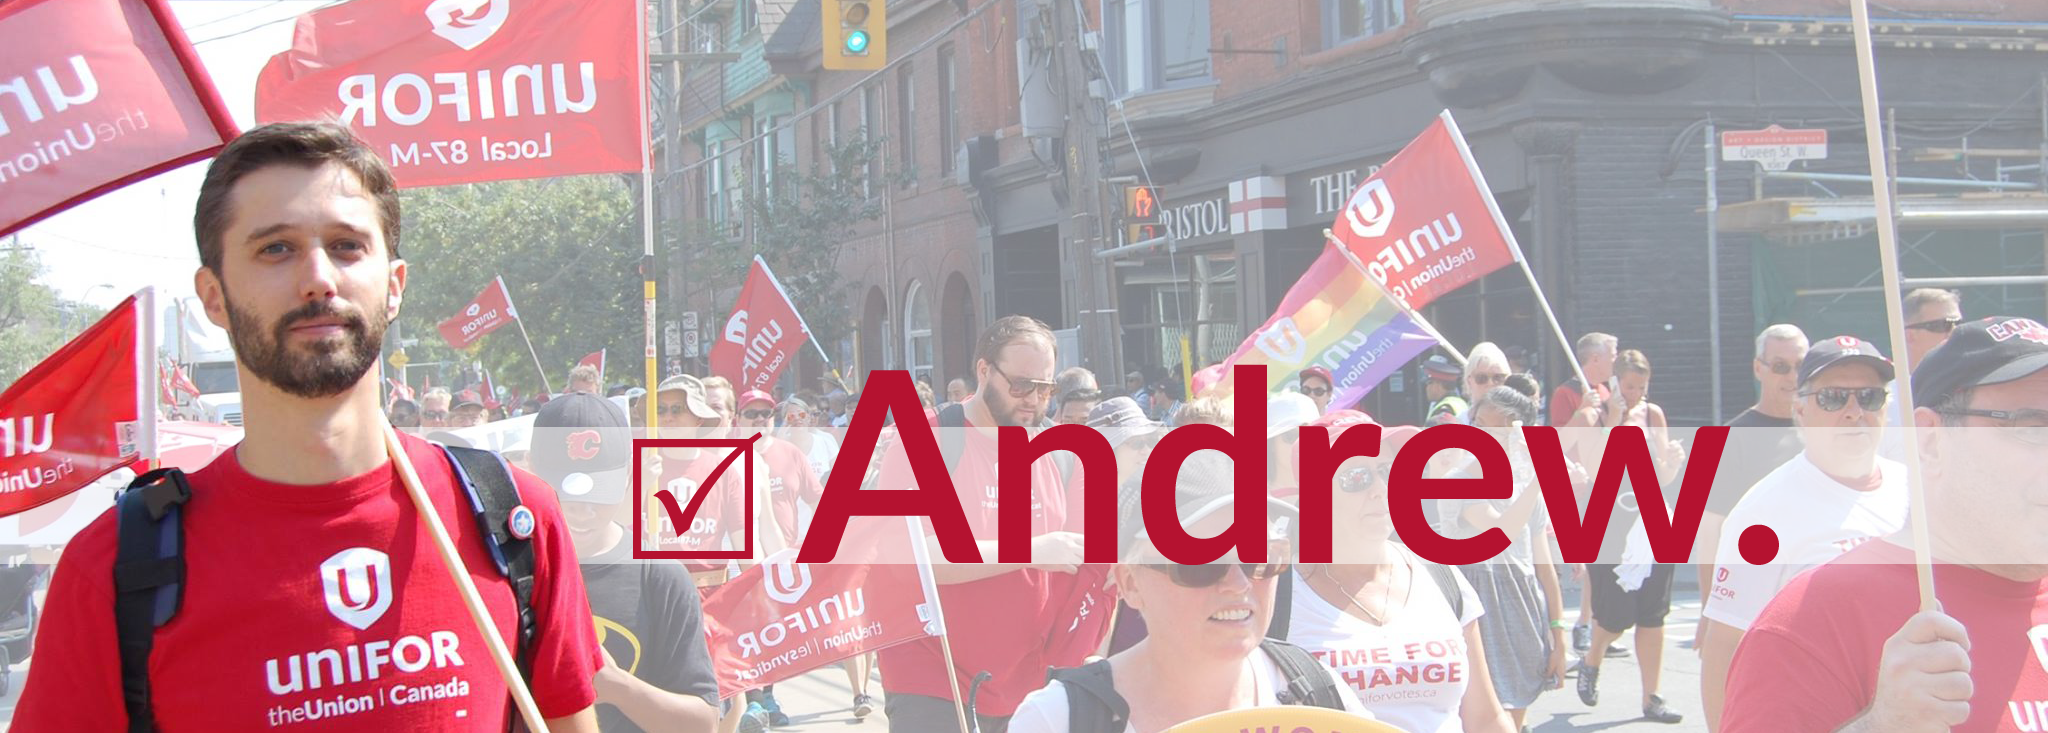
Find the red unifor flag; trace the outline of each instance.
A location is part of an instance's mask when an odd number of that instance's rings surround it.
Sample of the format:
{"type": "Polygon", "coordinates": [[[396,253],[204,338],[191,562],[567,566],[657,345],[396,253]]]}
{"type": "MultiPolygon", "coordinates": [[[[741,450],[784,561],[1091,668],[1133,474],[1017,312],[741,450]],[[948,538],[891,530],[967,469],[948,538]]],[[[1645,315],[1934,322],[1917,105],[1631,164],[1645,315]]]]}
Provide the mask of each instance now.
{"type": "Polygon", "coordinates": [[[380,0],[326,6],[298,18],[291,49],[270,58],[257,79],[256,114],[259,123],[333,118],[350,127],[387,161],[401,187],[642,170],[644,146],[644,71],[640,3],[571,0],[380,0]]]}
{"type": "Polygon", "coordinates": [[[588,365],[596,369],[598,373],[598,383],[601,387],[603,383],[603,377],[605,370],[606,350],[601,348],[599,352],[594,352],[586,356],[578,362],[578,366],[588,365]]]}
{"type": "Polygon", "coordinates": [[[738,391],[757,390],[770,392],[781,372],[791,364],[811,335],[793,303],[762,259],[756,256],[737,302],[710,354],[710,364],[713,374],[730,379],[738,391]]]}
{"type": "Polygon", "coordinates": [[[1354,191],[1332,228],[1337,241],[1363,264],[1369,275],[1412,308],[1420,308],[1443,295],[1521,259],[1521,252],[1454,121],[1448,111],[1354,191]]]}
{"type": "Polygon", "coordinates": [[[784,549],[725,583],[704,602],[711,656],[722,699],[788,679],[851,657],[938,634],[940,630],[914,561],[907,523],[894,516],[854,518],[833,562],[808,564],[796,562],[797,549],[784,549]]]}
{"type": "Polygon", "coordinates": [[[152,310],[153,299],[148,291],[120,302],[109,314],[33,368],[0,395],[0,516],[11,515],[56,500],[112,471],[154,454],[154,382],[144,376],[154,359],[146,312],[152,310]]]}
{"type": "Polygon", "coordinates": [[[467,349],[483,336],[515,320],[518,316],[509,299],[509,295],[500,277],[495,279],[488,285],[457,315],[440,323],[438,327],[439,332],[452,347],[458,350],[467,349]]]}
{"type": "Polygon", "coordinates": [[[209,157],[238,131],[164,0],[17,0],[0,4],[0,87],[9,103],[0,106],[0,236],[103,193],[184,164],[209,157]]]}

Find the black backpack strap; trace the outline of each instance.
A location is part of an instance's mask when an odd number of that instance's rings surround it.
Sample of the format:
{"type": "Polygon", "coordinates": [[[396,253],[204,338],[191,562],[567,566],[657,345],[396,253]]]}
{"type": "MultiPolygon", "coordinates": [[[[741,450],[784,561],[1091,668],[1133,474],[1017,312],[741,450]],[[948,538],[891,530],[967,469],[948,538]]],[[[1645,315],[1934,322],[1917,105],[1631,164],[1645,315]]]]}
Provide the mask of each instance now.
{"type": "Polygon", "coordinates": [[[1063,684],[1067,693],[1069,708],[1069,733],[1121,733],[1127,726],[1130,713],[1128,703],[1114,688],[1112,671],[1108,660],[1099,660],[1081,667],[1051,669],[1048,675],[1050,679],[1063,684]]]}
{"type": "Polygon", "coordinates": [[[1328,670],[1303,648],[1281,640],[1268,638],[1261,641],[1260,648],[1274,663],[1286,685],[1286,689],[1275,696],[1282,704],[1310,706],[1341,710],[1345,708],[1343,698],[1337,687],[1338,683],[1328,670]]]}
{"type": "Polygon", "coordinates": [[[502,575],[507,578],[514,592],[518,614],[518,635],[516,653],[523,674],[530,678],[530,657],[537,632],[537,620],[532,605],[535,576],[535,564],[529,524],[528,537],[517,537],[512,528],[514,512],[525,513],[522,521],[531,523],[537,520],[523,505],[509,467],[500,455],[493,451],[442,445],[468,498],[480,530],[489,539],[488,548],[502,575]]]}
{"type": "Polygon", "coordinates": [[[1424,568],[1435,582],[1453,612],[1453,616],[1462,622],[1464,617],[1463,610],[1463,596],[1458,583],[1457,573],[1449,566],[1430,562],[1422,562],[1424,568]]]}
{"type": "Polygon", "coordinates": [[[1266,634],[1268,638],[1283,640],[1287,638],[1291,624],[1292,591],[1295,570],[1291,567],[1278,578],[1272,616],[1266,634]]]}
{"type": "Polygon", "coordinates": [[[121,663],[123,700],[129,720],[129,731],[155,731],[148,667],[155,630],[169,621],[179,609],[185,573],[181,507],[190,499],[191,490],[181,470],[167,467],[139,475],[117,499],[117,553],[114,565],[115,613],[121,663]]]}

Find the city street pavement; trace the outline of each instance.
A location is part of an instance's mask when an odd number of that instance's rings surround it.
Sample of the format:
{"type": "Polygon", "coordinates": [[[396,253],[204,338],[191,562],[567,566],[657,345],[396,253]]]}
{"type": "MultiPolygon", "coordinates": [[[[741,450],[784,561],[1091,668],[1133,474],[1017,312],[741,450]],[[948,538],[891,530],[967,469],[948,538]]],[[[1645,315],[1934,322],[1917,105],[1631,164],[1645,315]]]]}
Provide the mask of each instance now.
{"type": "MultiPolygon", "coordinates": [[[[1686,717],[1680,725],[1651,724],[1640,719],[1641,683],[1632,636],[1625,635],[1621,642],[1633,652],[1626,658],[1610,658],[1603,663],[1599,706],[1588,708],[1577,699],[1574,679],[1567,679],[1564,689],[1547,692],[1532,707],[1526,724],[1532,733],[1561,733],[1571,731],[1650,731],[1693,732],[1707,730],[1700,702],[1700,659],[1690,647],[1701,608],[1691,566],[1681,566],[1666,630],[1666,649],[1660,687],[1668,706],[1686,717]]],[[[851,695],[844,672],[835,665],[775,686],[776,696],[793,723],[777,731],[856,733],[860,731],[887,731],[887,720],[879,711],[862,722],[851,717],[851,695]]],[[[1576,618],[1576,590],[1566,586],[1567,617],[1576,618]]],[[[880,699],[879,673],[870,689],[880,699]]]]}

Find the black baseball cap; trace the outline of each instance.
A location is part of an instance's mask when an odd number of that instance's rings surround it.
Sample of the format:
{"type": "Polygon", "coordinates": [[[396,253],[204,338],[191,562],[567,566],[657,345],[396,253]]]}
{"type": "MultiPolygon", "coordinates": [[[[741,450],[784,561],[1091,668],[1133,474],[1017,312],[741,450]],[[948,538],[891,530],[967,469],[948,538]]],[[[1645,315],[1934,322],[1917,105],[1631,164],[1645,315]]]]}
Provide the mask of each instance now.
{"type": "Polygon", "coordinates": [[[550,401],[535,415],[528,462],[535,474],[555,488],[562,501],[611,505],[623,502],[630,477],[632,433],[624,414],[609,400],[585,393],[570,393],[550,401]]]}
{"type": "Polygon", "coordinates": [[[1895,368],[1879,349],[1869,342],[1857,337],[1845,335],[1823,340],[1812,344],[1799,366],[1798,375],[1798,385],[1803,388],[1816,376],[1827,369],[1843,363],[1865,363],[1875,368],[1882,380],[1888,382],[1895,378],[1895,368]]]}
{"type": "Polygon", "coordinates": [[[1951,395],[1968,388],[2016,381],[2048,367],[2048,327],[2032,319],[2000,316],[1964,323],[1956,328],[1945,342],[1927,354],[1913,372],[1914,398],[1918,406],[1934,407],[1951,395]]]}
{"type": "Polygon", "coordinates": [[[1454,381],[1463,373],[1463,369],[1446,356],[1441,354],[1433,354],[1423,362],[1423,367],[1428,376],[1443,381],[1454,381]]]}

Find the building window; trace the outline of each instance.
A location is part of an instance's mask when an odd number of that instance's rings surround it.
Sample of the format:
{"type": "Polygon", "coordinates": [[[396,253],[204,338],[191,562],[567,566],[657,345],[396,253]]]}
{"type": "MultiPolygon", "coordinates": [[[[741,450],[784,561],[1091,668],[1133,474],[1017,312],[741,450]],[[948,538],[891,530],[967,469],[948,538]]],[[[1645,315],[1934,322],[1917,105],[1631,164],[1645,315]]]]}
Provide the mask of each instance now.
{"type": "Polygon", "coordinates": [[[907,173],[906,183],[914,181],[916,177],[917,117],[917,102],[915,88],[914,67],[906,61],[898,69],[897,84],[899,107],[899,155],[901,163],[901,170],[907,173]]]}
{"type": "Polygon", "coordinates": [[[757,0],[736,0],[735,14],[738,20],[739,30],[743,33],[752,30],[757,26],[759,9],[757,0]]]}
{"type": "Polygon", "coordinates": [[[934,376],[935,387],[937,380],[933,374],[934,364],[934,343],[931,310],[928,297],[919,282],[912,282],[903,308],[906,314],[904,337],[904,367],[914,376],[934,376]]]}
{"type": "Polygon", "coordinates": [[[1405,20],[1404,0],[1322,0],[1325,48],[1334,47],[1350,41],[1390,31],[1402,25],[1405,20]]]}
{"type": "Polygon", "coordinates": [[[1181,0],[1107,0],[1104,16],[1104,57],[1111,81],[1120,95],[1201,85],[1210,82],[1210,22],[1208,2],[1181,0]]]}
{"type": "Polygon", "coordinates": [[[759,184],[759,189],[773,198],[779,171],[794,164],[795,140],[793,126],[782,126],[787,120],[786,115],[761,118],[757,132],[760,139],[760,147],[757,158],[755,176],[759,184]]]}
{"type": "Polygon", "coordinates": [[[939,120],[941,141],[939,167],[945,174],[952,175],[954,160],[961,142],[958,129],[959,112],[958,108],[956,62],[953,45],[940,46],[937,59],[939,76],[938,99],[939,120]]]}
{"type": "Polygon", "coordinates": [[[723,150],[723,142],[711,142],[706,151],[708,165],[704,166],[705,174],[704,190],[705,194],[705,218],[714,223],[724,223],[726,213],[725,200],[725,184],[723,150]]]}
{"type": "Polygon", "coordinates": [[[698,47],[699,51],[705,53],[714,53],[721,52],[725,46],[724,30],[725,26],[719,22],[712,21],[703,23],[697,33],[699,42],[698,47]]]}

